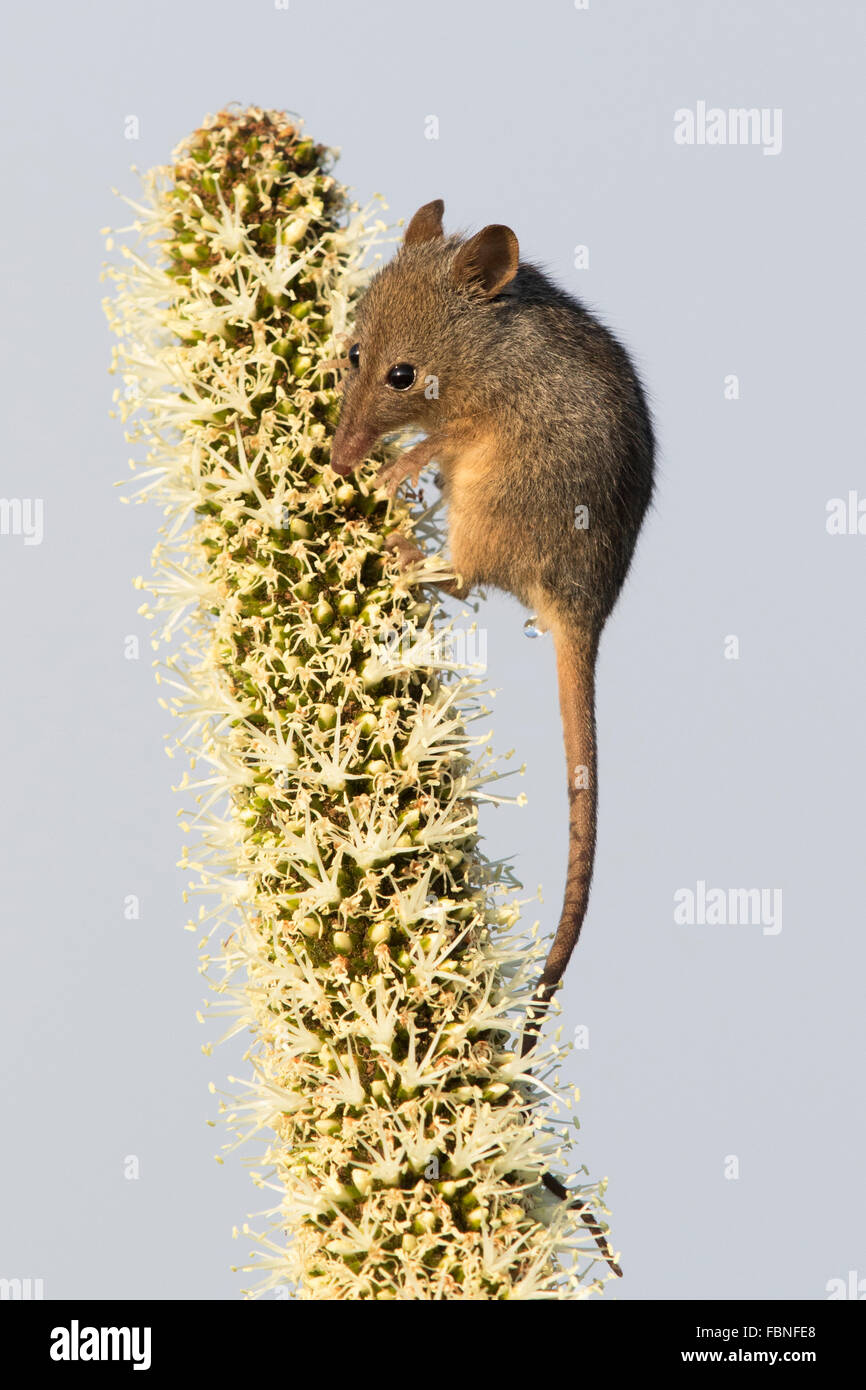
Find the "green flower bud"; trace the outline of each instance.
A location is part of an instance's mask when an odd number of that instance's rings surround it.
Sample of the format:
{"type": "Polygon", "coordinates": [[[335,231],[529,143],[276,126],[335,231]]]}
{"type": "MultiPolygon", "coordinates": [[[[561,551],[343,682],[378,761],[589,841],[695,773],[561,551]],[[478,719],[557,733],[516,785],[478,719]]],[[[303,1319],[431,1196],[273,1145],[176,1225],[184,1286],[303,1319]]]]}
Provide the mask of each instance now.
{"type": "Polygon", "coordinates": [[[366,1196],[372,1188],[372,1178],[368,1170],[357,1168],[352,1168],[351,1173],[352,1181],[356,1189],[361,1196],[366,1196]]]}
{"type": "Polygon", "coordinates": [[[509,1093],[511,1088],[506,1083],[500,1082],[495,1082],[486,1086],[483,1090],[482,1095],[485,1100],[494,1101],[500,1100],[509,1093]]]}
{"type": "Polygon", "coordinates": [[[299,168],[303,168],[312,164],[315,159],[315,148],[312,139],[305,139],[298,144],[294,151],[294,159],[296,164],[299,168]]]}
{"type": "Polygon", "coordinates": [[[334,728],[336,724],[338,716],[338,711],[335,706],[328,704],[324,704],[318,707],[317,721],[318,725],[322,730],[326,730],[334,728]]]}
{"type": "Polygon", "coordinates": [[[316,604],[313,615],[317,624],[320,628],[327,628],[332,624],[335,615],[334,610],[326,600],[322,599],[316,604]]]}

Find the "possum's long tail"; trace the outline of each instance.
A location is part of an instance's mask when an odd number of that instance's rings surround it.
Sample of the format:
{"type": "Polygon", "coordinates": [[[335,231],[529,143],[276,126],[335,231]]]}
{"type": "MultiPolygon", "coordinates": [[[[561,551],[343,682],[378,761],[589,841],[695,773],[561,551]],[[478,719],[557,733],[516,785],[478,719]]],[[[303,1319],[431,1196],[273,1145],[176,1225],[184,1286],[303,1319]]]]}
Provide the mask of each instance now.
{"type": "MultiPolygon", "coordinates": [[[[598,644],[597,634],[579,638],[573,631],[560,624],[555,627],[559,697],[566,757],[569,816],[569,851],[564,900],[559,924],[535,993],[536,1006],[530,1013],[522,1042],[521,1055],[525,1056],[535,1043],[545,1011],[569,963],[585,917],[592,875],[596,837],[597,795],[595,705],[595,663],[598,644]]],[[[571,1201],[615,1276],[622,1277],[622,1269],[616,1261],[602,1225],[597,1222],[583,1200],[574,1196],[549,1172],[542,1179],[546,1187],[561,1200],[571,1201]]]]}
{"type": "Polygon", "coordinates": [[[544,1013],[566,969],[579,936],[587,906],[595,852],[597,796],[595,714],[594,709],[595,667],[598,638],[593,633],[580,637],[560,623],[554,627],[560,706],[566,757],[569,816],[569,850],[564,900],[559,923],[536,990],[537,1005],[530,1015],[522,1042],[522,1056],[534,1046],[544,1013]]]}

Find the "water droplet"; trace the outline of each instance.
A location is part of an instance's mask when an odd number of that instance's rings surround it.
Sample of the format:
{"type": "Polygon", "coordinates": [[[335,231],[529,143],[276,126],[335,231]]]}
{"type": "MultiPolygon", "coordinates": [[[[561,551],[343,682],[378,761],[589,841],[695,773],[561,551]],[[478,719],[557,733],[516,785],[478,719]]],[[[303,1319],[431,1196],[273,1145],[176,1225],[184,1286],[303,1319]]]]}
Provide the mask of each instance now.
{"type": "Polygon", "coordinates": [[[526,619],[524,626],[524,632],[526,636],[533,639],[542,635],[542,630],[538,625],[538,617],[534,615],[526,619]]]}

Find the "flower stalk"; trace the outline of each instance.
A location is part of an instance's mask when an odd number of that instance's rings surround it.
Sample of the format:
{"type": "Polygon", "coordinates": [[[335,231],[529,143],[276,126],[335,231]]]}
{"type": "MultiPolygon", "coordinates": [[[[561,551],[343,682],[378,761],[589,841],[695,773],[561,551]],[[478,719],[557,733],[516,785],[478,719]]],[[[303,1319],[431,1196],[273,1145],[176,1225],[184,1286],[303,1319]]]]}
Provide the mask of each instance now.
{"type": "Polygon", "coordinates": [[[284,1289],[304,1299],[572,1299],[598,1291],[609,1273],[597,1247],[604,1183],[574,1187],[583,1208],[556,1199],[541,1179],[572,1161],[567,1116],[574,1096],[557,1079],[567,1049],[552,1041],[522,1061],[519,1043],[543,950],[532,932],[521,931],[517,885],[506,865],[489,862],[478,843],[478,810],[501,774],[474,722],[482,713],[478,674],[454,656],[453,628],[428,582],[449,573],[436,555],[404,575],[384,542],[392,530],[437,543],[436,510],[387,497],[371,460],[348,482],[327,466],[338,397],[332,368],[376,247],[388,234],[376,207],[359,211],[334,179],[332,155],[279,111],[221,111],[178,147],[169,166],[147,173],[121,253],[108,264],[117,410],[135,447],[133,499],[158,503],[165,516],[141,613],[156,622],[157,678],[181,729],[167,751],[186,757],[183,865],[190,870],[211,1012],[228,1016],[227,1037],[248,1030],[250,1075],[222,1106],[235,1145],[257,1138],[264,1146],[253,1180],[271,1196],[246,1270],[259,1276],[248,1296],[284,1289]]]}

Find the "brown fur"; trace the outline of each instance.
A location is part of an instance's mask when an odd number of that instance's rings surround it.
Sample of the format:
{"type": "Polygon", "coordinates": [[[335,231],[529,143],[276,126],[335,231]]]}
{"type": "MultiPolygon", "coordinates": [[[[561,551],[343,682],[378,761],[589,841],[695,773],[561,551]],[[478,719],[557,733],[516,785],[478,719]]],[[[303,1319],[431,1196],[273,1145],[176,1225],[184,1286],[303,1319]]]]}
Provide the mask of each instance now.
{"type": "Polygon", "coordinates": [[[653,486],[653,435],[643,391],[625,349],[597,320],[535,267],[519,262],[516,236],[506,227],[494,224],[468,239],[443,235],[441,199],[417,211],[394,260],[377,273],[359,306],[356,323],[360,366],[346,370],[344,403],[331,460],[337,472],[350,473],[382,435],[410,425],[426,431],[428,438],[406,452],[385,474],[392,489],[435,459],[443,476],[452,564],[461,581],[457,594],[481,583],[512,593],[554,632],[568,776],[569,858],[562,915],[538,988],[539,1013],[526,1034],[524,1050],[531,1046],[541,1013],[565,972],[586,912],[595,846],[597,788],[593,673],[600,634],[624,581],[653,486]],[[395,390],[386,380],[390,367],[411,363],[417,375],[408,390],[395,390]],[[575,528],[575,508],[589,507],[589,529],[575,528]],[[587,788],[575,787],[575,768],[587,768],[587,788]]]}

